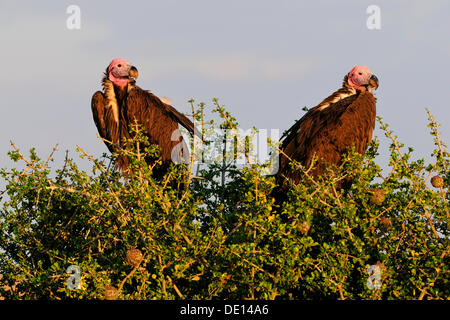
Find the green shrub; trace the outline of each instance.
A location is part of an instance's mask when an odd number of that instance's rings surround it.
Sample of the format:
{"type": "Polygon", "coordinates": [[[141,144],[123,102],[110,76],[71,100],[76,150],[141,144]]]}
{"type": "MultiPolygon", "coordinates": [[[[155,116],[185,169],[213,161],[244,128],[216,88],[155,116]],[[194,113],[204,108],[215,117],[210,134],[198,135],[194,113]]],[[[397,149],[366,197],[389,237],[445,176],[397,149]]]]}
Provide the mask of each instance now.
{"type": "MultiPolygon", "coordinates": [[[[449,233],[449,155],[439,137],[435,121],[428,112],[431,131],[436,146],[433,151],[434,163],[411,159],[412,148],[405,149],[380,118],[379,124],[390,141],[390,172],[386,177],[375,161],[378,155],[378,139],[373,140],[365,156],[350,153],[339,167],[317,180],[311,179],[307,170],[297,163],[292,163],[293,169],[303,171],[304,182],[290,188],[285,202],[279,208],[271,194],[275,186],[273,177],[263,175],[260,164],[239,168],[232,163],[218,162],[195,172],[193,164],[173,166],[163,179],[157,180],[152,177],[152,168],[145,164],[144,155],[155,154],[154,147],[143,149],[145,137],[138,133],[126,152],[130,157],[134,170],[127,178],[105,167],[109,158],[95,159],[80,147],[76,148],[81,157],[93,163],[92,173],[80,171],[74,161],[66,157],[63,167],[53,173],[49,167],[52,155],[45,161],[40,159],[32,148],[29,156],[24,156],[15,145],[9,155],[11,159],[25,163],[25,169],[0,170],[6,182],[0,215],[0,296],[9,299],[334,299],[449,299],[448,241],[449,233]],[[338,189],[339,181],[351,176],[354,182],[348,191],[338,189]],[[432,187],[430,181],[435,175],[442,178],[443,186],[432,187]],[[75,275],[68,267],[75,266],[75,275]],[[80,277],[79,287],[77,281],[78,269],[80,277]]],[[[222,128],[236,129],[239,125],[214,99],[215,110],[220,117],[222,128]]],[[[215,124],[203,121],[204,104],[193,114],[205,128],[215,124]]]]}

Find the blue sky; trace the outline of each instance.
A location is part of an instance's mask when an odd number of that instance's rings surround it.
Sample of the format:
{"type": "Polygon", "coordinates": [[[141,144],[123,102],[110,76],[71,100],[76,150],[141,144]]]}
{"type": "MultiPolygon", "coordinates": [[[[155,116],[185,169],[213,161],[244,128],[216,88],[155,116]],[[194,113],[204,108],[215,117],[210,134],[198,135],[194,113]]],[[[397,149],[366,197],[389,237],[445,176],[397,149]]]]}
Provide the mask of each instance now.
{"type": "MultiPolygon", "coordinates": [[[[182,1],[6,1],[0,0],[0,59],[3,63],[0,69],[1,116],[0,139],[0,167],[10,167],[14,164],[6,157],[10,139],[25,152],[34,146],[42,158],[47,157],[56,143],[60,146],[52,167],[60,168],[66,148],[76,159],[75,146],[79,145],[96,157],[108,150],[98,138],[90,108],[90,101],[94,92],[100,89],[100,81],[105,68],[114,57],[125,57],[139,69],[138,85],[162,97],[169,97],[176,108],[183,112],[190,112],[189,99],[206,102],[211,106],[211,99],[217,97],[237,119],[244,130],[253,126],[263,129],[279,128],[282,132],[304,113],[302,107],[313,107],[339,87],[343,77],[355,64],[368,65],[379,79],[377,112],[390,126],[405,145],[415,147],[415,158],[428,158],[433,148],[432,139],[428,132],[425,108],[429,108],[441,125],[441,137],[446,143],[450,141],[449,69],[450,47],[450,1],[375,0],[311,1],[282,0],[278,1],[202,1],[198,0],[182,1]],[[79,5],[81,12],[81,30],[69,30],[66,25],[68,5],[79,5]],[[378,5],[381,11],[381,30],[369,30],[366,25],[368,5],[378,5]]],[[[385,167],[389,145],[377,125],[375,133],[382,140],[379,163],[385,167]]],[[[79,159],[80,166],[87,171],[91,164],[79,159]]]]}

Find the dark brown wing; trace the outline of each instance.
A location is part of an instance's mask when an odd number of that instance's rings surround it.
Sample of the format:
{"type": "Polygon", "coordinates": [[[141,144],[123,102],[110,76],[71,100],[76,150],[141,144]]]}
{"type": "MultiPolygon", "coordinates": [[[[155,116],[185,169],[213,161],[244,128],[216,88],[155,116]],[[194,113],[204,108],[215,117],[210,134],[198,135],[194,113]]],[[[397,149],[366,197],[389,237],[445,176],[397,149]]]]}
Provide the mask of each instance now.
{"type": "MultiPolygon", "coordinates": [[[[173,119],[179,123],[191,133],[191,135],[195,135],[194,134],[203,140],[201,132],[196,128],[194,126],[193,122],[188,118],[186,116],[179,112],[172,106],[161,101],[165,110],[166,113],[170,115],[173,119]]],[[[156,97],[158,100],[160,99],[156,97]]]]}
{"type": "MultiPolygon", "coordinates": [[[[338,142],[339,128],[342,128],[342,120],[341,118],[348,108],[357,100],[359,95],[357,94],[338,101],[323,109],[316,107],[310,110],[296,123],[287,131],[286,137],[282,142],[282,151],[286,156],[307,166],[314,156],[319,157],[326,157],[331,160],[339,156],[336,152],[340,152],[340,147],[338,142]]],[[[289,159],[282,154],[280,158],[280,173],[288,170],[289,159]]]]}
{"type": "MultiPolygon", "coordinates": [[[[109,141],[111,140],[111,136],[108,132],[108,126],[106,122],[108,121],[108,114],[106,111],[107,108],[106,103],[106,99],[103,93],[97,90],[94,94],[91,100],[91,107],[94,121],[98,130],[100,137],[109,141]]],[[[105,142],[110,152],[113,152],[112,146],[109,143],[105,142]]]]}
{"type": "Polygon", "coordinates": [[[291,141],[294,139],[302,123],[309,118],[310,118],[314,111],[317,107],[312,109],[311,109],[300,119],[295,122],[289,129],[285,131],[280,139],[282,143],[282,150],[286,149],[285,148],[289,143],[291,141]]]}
{"type": "Polygon", "coordinates": [[[295,137],[302,123],[311,117],[313,117],[330,106],[348,97],[354,96],[358,92],[353,88],[348,86],[346,83],[347,75],[344,79],[343,86],[321,102],[321,103],[309,111],[298,121],[289,129],[284,133],[280,140],[287,142],[282,144],[284,146],[294,137],[295,137]]]}
{"type": "Polygon", "coordinates": [[[161,156],[164,162],[172,161],[172,154],[173,150],[177,150],[179,143],[183,144],[183,139],[179,131],[178,123],[182,124],[190,133],[194,133],[194,127],[191,121],[177,111],[172,107],[164,103],[157,97],[148,91],[143,90],[138,87],[136,87],[128,93],[124,107],[124,115],[128,124],[138,123],[139,125],[144,126],[150,143],[158,145],[160,150],[161,156]]]}

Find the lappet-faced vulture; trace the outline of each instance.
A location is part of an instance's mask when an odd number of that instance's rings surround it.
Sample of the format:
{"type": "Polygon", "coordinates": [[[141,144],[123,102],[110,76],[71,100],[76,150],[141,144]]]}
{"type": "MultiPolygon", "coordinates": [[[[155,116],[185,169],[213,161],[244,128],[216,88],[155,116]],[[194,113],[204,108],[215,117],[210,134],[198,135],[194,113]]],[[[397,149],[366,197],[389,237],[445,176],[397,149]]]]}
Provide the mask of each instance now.
{"type": "Polygon", "coordinates": [[[327,165],[339,165],[342,156],[354,146],[356,152],[364,155],[371,140],[376,118],[376,99],[372,93],[372,89],[378,89],[378,79],[367,66],[355,66],[345,77],[341,88],[328,97],[315,107],[311,109],[288,130],[284,134],[281,139],[282,144],[281,149],[279,170],[276,177],[279,185],[284,185],[286,178],[291,179],[294,183],[298,183],[302,176],[298,170],[292,169],[289,164],[290,160],[295,160],[308,168],[315,157],[317,161],[314,168],[309,173],[315,177],[324,173],[327,165]]]}
{"type": "MultiPolygon", "coordinates": [[[[178,124],[182,125],[192,134],[201,135],[190,120],[170,105],[165,103],[149,91],[142,89],[135,84],[138,73],[137,69],[128,61],[122,58],[115,58],[108,66],[102,80],[103,91],[98,91],[93,95],[91,103],[93,117],[99,133],[110,151],[115,152],[119,148],[125,148],[124,138],[132,138],[134,133],[130,133],[130,125],[137,124],[142,127],[150,143],[158,146],[163,164],[157,172],[163,173],[168,167],[171,162],[187,162],[189,155],[187,146],[179,130],[178,124]]],[[[116,168],[126,173],[129,169],[129,157],[120,155],[116,160],[116,168]]],[[[148,162],[153,161],[148,158],[148,162]]]]}

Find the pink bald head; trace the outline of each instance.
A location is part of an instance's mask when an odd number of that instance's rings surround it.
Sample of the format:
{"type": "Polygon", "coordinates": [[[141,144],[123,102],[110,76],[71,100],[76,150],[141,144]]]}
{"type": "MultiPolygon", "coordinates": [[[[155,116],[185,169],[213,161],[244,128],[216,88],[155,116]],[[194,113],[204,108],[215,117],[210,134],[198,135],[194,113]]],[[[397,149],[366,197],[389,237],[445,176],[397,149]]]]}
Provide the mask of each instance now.
{"type": "Polygon", "coordinates": [[[373,87],[376,89],[378,88],[378,79],[367,66],[359,65],[352,68],[348,74],[348,78],[347,80],[348,84],[356,89],[364,91],[368,90],[368,86],[373,87]]]}
{"type": "Polygon", "coordinates": [[[136,70],[137,75],[137,70],[131,64],[128,60],[121,58],[117,58],[112,60],[108,67],[107,71],[108,75],[108,79],[118,86],[122,87],[127,85],[130,80],[130,76],[134,76],[130,72],[130,70],[136,70]]]}

